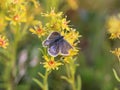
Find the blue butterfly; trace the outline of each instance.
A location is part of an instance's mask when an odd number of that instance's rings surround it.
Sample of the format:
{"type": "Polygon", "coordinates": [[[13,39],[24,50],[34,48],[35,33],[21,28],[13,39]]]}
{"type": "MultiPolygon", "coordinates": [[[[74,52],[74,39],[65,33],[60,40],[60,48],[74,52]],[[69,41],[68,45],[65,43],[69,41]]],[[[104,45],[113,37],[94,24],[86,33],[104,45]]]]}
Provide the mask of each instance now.
{"type": "Polygon", "coordinates": [[[52,32],[42,44],[44,45],[42,46],[48,47],[48,51],[49,55],[53,56],[54,57],[58,56],[60,54],[65,56],[69,55],[69,50],[73,48],[72,47],[65,39],[64,41],[64,37],[59,34],[61,33],[56,32],[52,32]]]}

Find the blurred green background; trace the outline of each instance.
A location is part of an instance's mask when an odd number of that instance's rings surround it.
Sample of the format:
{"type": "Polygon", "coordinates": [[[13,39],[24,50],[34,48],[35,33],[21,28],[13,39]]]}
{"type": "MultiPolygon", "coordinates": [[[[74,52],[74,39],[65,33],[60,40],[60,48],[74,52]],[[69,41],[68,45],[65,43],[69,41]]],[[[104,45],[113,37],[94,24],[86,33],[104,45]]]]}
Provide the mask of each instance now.
{"type": "MultiPolygon", "coordinates": [[[[110,53],[110,50],[120,45],[119,40],[110,40],[107,32],[106,23],[108,16],[119,13],[120,9],[120,0],[39,0],[41,6],[44,12],[50,11],[53,6],[57,12],[58,12],[62,11],[67,17],[67,19],[71,21],[70,25],[78,30],[82,36],[80,39],[80,44],[77,46],[81,48],[81,49],[79,53],[77,63],[79,63],[80,64],[78,68],[77,67],[76,75],[80,74],[81,75],[82,85],[82,90],[120,90],[120,84],[115,78],[112,69],[115,68],[120,76],[120,65],[117,60],[117,59],[114,55],[110,53]]],[[[41,90],[39,86],[31,79],[35,77],[41,80],[38,75],[37,73],[39,72],[43,72],[44,74],[44,69],[42,65],[38,62],[42,61],[40,51],[37,49],[41,47],[41,46],[39,38],[35,35],[32,35],[28,29],[28,34],[23,39],[20,43],[18,49],[17,63],[19,68],[19,64],[20,64],[24,65],[22,69],[19,70],[21,74],[21,75],[17,77],[20,78],[16,90],[41,90]],[[19,61],[22,60],[21,62],[19,61]]],[[[49,89],[52,90],[70,90],[69,86],[70,85],[59,77],[65,74],[64,66],[62,66],[58,71],[54,71],[50,74],[49,79],[49,89]]],[[[2,76],[3,67],[4,67],[2,63],[0,63],[0,73],[2,76]]],[[[44,19],[37,17],[42,22],[44,22],[44,19]]],[[[4,90],[1,87],[0,90],[4,90]]],[[[2,83],[1,80],[0,83],[2,83]]]]}

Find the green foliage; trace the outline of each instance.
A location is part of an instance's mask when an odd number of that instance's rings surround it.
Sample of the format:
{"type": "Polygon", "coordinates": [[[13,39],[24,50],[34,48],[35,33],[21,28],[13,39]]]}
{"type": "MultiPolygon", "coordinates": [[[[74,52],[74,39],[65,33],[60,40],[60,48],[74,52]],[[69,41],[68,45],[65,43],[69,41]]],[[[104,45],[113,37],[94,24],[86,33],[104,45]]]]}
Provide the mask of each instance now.
{"type": "Polygon", "coordinates": [[[0,47],[0,90],[37,90],[42,89],[46,81],[44,81],[46,71],[43,67],[43,64],[40,64],[40,62],[43,63],[43,52],[41,52],[42,48],[41,42],[39,38],[31,34],[29,30],[30,28],[34,28],[34,26],[38,26],[39,21],[41,21],[43,26],[49,20],[41,17],[41,12],[50,12],[51,8],[58,12],[62,11],[65,16],[67,20],[70,20],[70,27],[74,27],[81,33],[82,37],[78,46],[80,50],[77,60],[69,63],[75,65],[75,67],[70,70],[68,68],[68,75],[64,65],[59,68],[59,70],[51,72],[47,80],[48,86],[47,86],[49,90],[72,90],[71,85],[74,83],[77,90],[119,90],[120,79],[119,76],[120,75],[119,66],[117,67],[116,63],[118,62],[117,59],[110,51],[119,46],[120,44],[119,40],[114,41],[109,39],[107,32],[108,28],[106,24],[108,17],[114,14],[120,10],[119,0],[0,0],[0,34],[2,37],[5,36],[5,40],[10,44],[6,46],[7,48],[0,47]],[[76,67],[76,63],[80,65],[76,67]],[[113,72],[111,71],[114,67],[113,72]],[[61,79],[61,75],[62,77],[64,79],[61,79]]]}

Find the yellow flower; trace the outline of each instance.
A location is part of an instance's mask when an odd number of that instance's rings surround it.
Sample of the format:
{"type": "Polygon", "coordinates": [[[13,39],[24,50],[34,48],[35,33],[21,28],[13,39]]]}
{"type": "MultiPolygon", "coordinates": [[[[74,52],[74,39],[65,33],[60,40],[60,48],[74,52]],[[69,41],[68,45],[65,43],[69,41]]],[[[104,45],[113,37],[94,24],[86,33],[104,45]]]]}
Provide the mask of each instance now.
{"type": "Polygon", "coordinates": [[[52,20],[48,23],[46,23],[46,29],[50,31],[50,32],[55,31],[60,31],[61,29],[61,25],[60,20],[56,19],[55,19],[53,20],[52,20]]]}
{"type": "Polygon", "coordinates": [[[29,31],[33,33],[31,34],[36,34],[40,39],[40,37],[45,35],[46,33],[45,29],[43,28],[41,23],[40,22],[39,26],[33,28],[35,29],[32,28],[31,27],[29,31]]]}
{"type": "Polygon", "coordinates": [[[9,45],[8,41],[5,36],[1,36],[0,34],[0,47],[5,48],[7,48],[8,44],[9,45]]]}
{"type": "Polygon", "coordinates": [[[12,0],[12,3],[17,5],[20,4],[24,3],[26,1],[24,0],[12,0]]]}
{"type": "Polygon", "coordinates": [[[79,50],[78,50],[74,48],[75,49],[70,49],[69,51],[69,55],[64,57],[63,58],[64,62],[66,63],[70,63],[70,62],[73,58],[73,56],[77,55],[79,50]]]}
{"type": "Polygon", "coordinates": [[[18,14],[8,17],[6,17],[6,21],[7,20],[11,22],[11,24],[16,25],[18,23],[26,22],[26,20],[25,13],[21,14],[22,15],[18,14]]]}
{"type": "Polygon", "coordinates": [[[110,52],[117,56],[120,61],[120,48],[115,48],[115,50],[111,51],[110,52]]]}
{"type": "Polygon", "coordinates": [[[44,68],[48,69],[47,70],[47,71],[54,70],[58,70],[58,67],[62,65],[63,64],[54,60],[54,57],[47,58],[49,57],[45,56],[44,55],[44,59],[47,61],[42,64],[44,64],[44,68]]]}
{"type": "Polygon", "coordinates": [[[11,4],[12,0],[0,0],[0,6],[1,10],[3,10],[7,9],[10,4],[11,4]]]}
{"type": "Polygon", "coordinates": [[[57,17],[61,17],[63,13],[61,12],[57,13],[56,14],[54,9],[53,9],[51,9],[51,11],[47,13],[43,13],[42,15],[46,17],[56,18],[57,17]]]}
{"type": "Polygon", "coordinates": [[[5,18],[8,22],[9,20],[11,24],[14,25],[22,23],[27,21],[26,18],[26,9],[25,5],[24,5],[21,4],[17,6],[17,4],[15,9],[15,7],[11,7],[9,11],[8,16],[5,17],[5,18]]]}
{"type": "Polygon", "coordinates": [[[61,26],[63,30],[65,29],[69,31],[70,27],[69,29],[68,23],[71,21],[67,21],[65,17],[64,19],[63,17],[61,26]]]}
{"type": "Polygon", "coordinates": [[[74,48],[69,50],[69,56],[74,56],[78,54],[79,50],[74,47],[74,48]]]}
{"type": "Polygon", "coordinates": [[[78,32],[74,29],[72,29],[68,32],[63,32],[65,31],[61,32],[61,35],[63,35],[65,39],[66,40],[73,46],[75,46],[77,44],[74,42],[80,39],[78,38],[82,36],[78,33],[80,32],[78,32]]]}
{"type": "Polygon", "coordinates": [[[120,40],[120,17],[117,17],[113,16],[109,18],[107,22],[108,32],[111,34],[110,39],[112,39],[119,38],[120,40]]]}
{"type": "Polygon", "coordinates": [[[19,1],[20,0],[13,0],[13,4],[17,4],[19,1]]]}

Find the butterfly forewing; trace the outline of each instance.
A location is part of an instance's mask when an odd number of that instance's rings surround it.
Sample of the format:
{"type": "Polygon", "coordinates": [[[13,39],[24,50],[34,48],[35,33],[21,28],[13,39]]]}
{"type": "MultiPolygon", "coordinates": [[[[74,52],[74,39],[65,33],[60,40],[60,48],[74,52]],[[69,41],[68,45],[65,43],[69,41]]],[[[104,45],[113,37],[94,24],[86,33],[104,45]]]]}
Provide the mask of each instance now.
{"type": "Polygon", "coordinates": [[[64,55],[68,55],[69,54],[69,50],[73,48],[72,47],[67,41],[63,39],[59,44],[59,49],[61,54],[64,55]]]}
{"type": "Polygon", "coordinates": [[[49,46],[52,41],[53,40],[46,40],[44,41],[43,41],[42,45],[45,46],[49,46]]]}
{"type": "Polygon", "coordinates": [[[54,39],[58,38],[62,36],[57,32],[52,32],[48,37],[47,39],[50,40],[56,40],[54,39]]]}
{"type": "Polygon", "coordinates": [[[62,36],[57,32],[52,32],[47,38],[44,42],[43,40],[43,44],[42,42],[43,46],[48,46],[53,43],[54,43],[55,40],[60,38],[62,36]]]}

